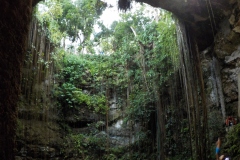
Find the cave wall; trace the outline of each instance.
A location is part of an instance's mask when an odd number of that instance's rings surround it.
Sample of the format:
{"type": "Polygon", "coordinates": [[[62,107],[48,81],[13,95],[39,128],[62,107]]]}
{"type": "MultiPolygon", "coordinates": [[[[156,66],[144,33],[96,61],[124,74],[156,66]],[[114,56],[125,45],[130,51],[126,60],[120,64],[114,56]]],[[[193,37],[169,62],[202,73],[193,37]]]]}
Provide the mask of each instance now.
{"type": "Polygon", "coordinates": [[[25,54],[24,61],[22,68],[21,87],[21,93],[19,109],[19,115],[21,118],[21,112],[28,110],[34,110],[37,112],[42,112],[43,110],[47,111],[52,105],[51,100],[51,90],[54,84],[54,71],[55,73],[54,55],[55,45],[49,40],[47,30],[43,25],[38,22],[35,17],[33,17],[30,26],[30,30],[28,36],[27,46],[27,50],[25,54]]]}
{"type": "Polygon", "coordinates": [[[22,73],[21,80],[21,90],[20,99],[18,103],[18,117],[17,122],[16,145],[16,155],[15,159],[19,160],[26,159],[48,159],[52,157],[60,156],[60,144],[63,143],[59,125],[56,123],[57,117],[57,113],[51,91],[54,85],[54,75],[55,71],[54,56],[55,45],[51,42],[49,38],[45,27],[38,22],[34,16],[33,16],[29,27],[29,31],[27,41],[27,49],[24,58],[23,65],[21,69],[22,73]]]}
{"type": "Polygon", "coordinates": [[[0,3],[0,67],[0,129],[0,159],[5,160],[13,160],[14,158],[15,137],[17,113],[17,102],[20,91],[19,84],[20,86],[20,68],[22,64],[23,59],[23,55],[25,51],[25,46],[27,38],[30,19],[30,15],[32,12],[32,6],[31,1],[21,0],[12,1],[2,0],[0,3]]]}
{"type": "Polygon", "coordinates": [[[216,70],[220,71],[219,72],[219,76],[221,81],[224,104],[226,109],[226,116],[230,115],[236,117],[238,116],[238,75],[240,72],[240,11],[240,1],[230,1],[232,7],[231,14],[222,20],[219,26],[219,28],[214,38],[214,44],[205,49],[201,54],[202,58],[202,65],[204,73],[204,76],[206,84],[206,92],[208,95],[208,106],[220,110],[221,104],[220,105],[221,98],[217,90],[218,88],[216,81],[217,81],[216,76],[217,75],[216,70]]]}
{"type": "Polygon", "coordinates": [[[219,61],[221,65],[221,75],[223,88],[223,92],[225,96],[226,108],[230,107],[233,111],[236,111],[233,113],[237,113],[238,90],[237,80],[238,82],[237,76],[240,72],[240,17],[240,1],[235,1],[231,3],[233,7],[230,17],[221,23],[221,28],[219,32],[217,34],[215,39],[215,43],[214,52],[219,61]]]}

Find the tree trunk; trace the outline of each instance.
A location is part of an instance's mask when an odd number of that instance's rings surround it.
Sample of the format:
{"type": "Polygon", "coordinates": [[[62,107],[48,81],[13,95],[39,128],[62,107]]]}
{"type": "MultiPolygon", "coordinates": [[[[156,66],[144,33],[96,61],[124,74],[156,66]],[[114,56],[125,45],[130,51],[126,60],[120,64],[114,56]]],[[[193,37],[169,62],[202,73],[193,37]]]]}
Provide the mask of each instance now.
{"type": "Polygon", "coordinates": [[[15,156],[14,152],[15,150],[15,136],[16,130],[17,108],[18,98],[20,91],[20,71],[23,60],[23,56],[26,48],[26,44],[28,36],[29,25],[31,16],[32,6],[32,2],[28,0],[18,0],[12,1],[6,0],[2,0],[0,3],[0,58],[0,95],[1,99],[0,104],[0,160],[13,160],[15,156]]]}

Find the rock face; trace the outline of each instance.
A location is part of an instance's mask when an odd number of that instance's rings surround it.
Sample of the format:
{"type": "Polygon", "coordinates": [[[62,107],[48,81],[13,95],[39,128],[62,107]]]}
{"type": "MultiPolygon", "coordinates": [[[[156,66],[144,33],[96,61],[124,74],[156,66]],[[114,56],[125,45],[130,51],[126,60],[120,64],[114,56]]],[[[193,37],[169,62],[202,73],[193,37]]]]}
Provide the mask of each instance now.
{"type": "MultiPolygon", "coordinates": [[[[221,75],[223,88],[223,92],[225,96],[225,101],[227,108],[231,106],[231,110],[236,111],[237,111],[238,91],[238,87],[237,83],[238,81],[237,77],[240,72],[240,34],[239,30],[240,22],[240,1],[231,1],[232,6],[233,6],[231,14],[226,20],[225,22],[221,24],[221,28],[220,32],[217,33],[215,41],[215,45],[214,50],[219,61],[221,65],[222,70],[221,71],[221,75]]],[[[233,113],[228,113],[231,114],[233,113]]]]}
{"type": "Polygon", "coordinates": [[[56,157],[61,157],[60,150],[61,152],[62,143],[64,143],[62,136],[62,133],[60,132],[60,128],[58,124],[52,121],[42,121],[31,119],[32,120],[19,119],[18,122],[17,138],[16,145],[17,143],[16,158],[17,160],[30,159],[48,159],[56,157]]]}
{"type": "MultiPolygon", "coordinates": [[[[23,104],[19,109],[18,113],[19,112],[16,142],[17,146],[15,159],[20,160],[29,160],[52,159],[56,160],[59,159],[75,159],[80,156],[76,149],[75,141],[80,138],[75,139],[68,135],[78,135],[83,136],[87,142],[89,134],[90,135],[99,141],[105,139],[105,143],[107,140],[111,146],[121,146],[129,144],[132,132],[130,131],[129,127],[125,128],[121,127],[118,131],[114,126],[109,128],[109,132],[107,133],[105,132],[106,126],[105,118],[103,115],[95,113],[87,108],[77,111],[73,109],[68,111],[65,118],[60,118],[58,111],[54,110],[43,112],[35,106],[25,108],[23,104]]],[[[109,118],[109,126],[116,121],[122,116],[122,110],[117,106],[115,101],[113,100],[111,107],[110,105],[109,118]]]]}
{"type": "Polygon", "coordinates": [[[231,1],[232,9],[231,14],[224,19],[222,21],[219,26],[220,28],[215,36],[214,43],[210,46],[210,50],[207,49],[201,53],[202,57],[202,65],[204,73],[204,78],[205,78],[207,94],[210,95],[208,99],[208,106],[215,106],[215,108],[220,106],[220,102],[219,93],[216,88],[218,88],[216,83],[217,79],[212,76],[218,74],[220,79],[222,87],[222,93],[224,97],[224,104],[226,108],[226,115],[233,115],[237,117],[238,101],[238,75],[240,72],[240,31],[239,33],[240,17],[239,15],[240,11],[240,1],[231,1]],[[216,67],[218,71],[219,69],[219,73],[216,73],[216,67]],[[216,62],[219,66],[214,65],[216,62]],[[215,62],[212,61],[215,59],[215,62]]]}

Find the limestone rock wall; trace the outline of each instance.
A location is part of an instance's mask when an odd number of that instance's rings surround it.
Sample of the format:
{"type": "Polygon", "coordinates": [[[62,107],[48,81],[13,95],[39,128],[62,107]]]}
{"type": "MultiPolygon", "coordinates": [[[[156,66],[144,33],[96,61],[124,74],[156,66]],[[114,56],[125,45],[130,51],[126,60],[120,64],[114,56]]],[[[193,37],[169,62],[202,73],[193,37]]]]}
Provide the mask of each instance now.
{"type": "Polygon", "coordinates": [[[215,37],[214,44],[209,48],[202,52],[202,63],[207,90],[208,98],[208,105],[216,108],[220,108],[220,99],[218,91],[216,91],[217,86],[216,81],[216,77],[216,67],[218,71],[219,69],[219,74],[221,81],[223,97],[224,97],[224,102],[226,109],[226,116],[231,115],[237,117],[238,99],[238,75],[240,72],[240,0],[233,0],[229,2],[232,6],[232,10],[230,16],[226,17],[221,23],[217,33],[215,37]],[[217,68],[214,64],[213,59],[215,59],[217,64],[217,68]]]}

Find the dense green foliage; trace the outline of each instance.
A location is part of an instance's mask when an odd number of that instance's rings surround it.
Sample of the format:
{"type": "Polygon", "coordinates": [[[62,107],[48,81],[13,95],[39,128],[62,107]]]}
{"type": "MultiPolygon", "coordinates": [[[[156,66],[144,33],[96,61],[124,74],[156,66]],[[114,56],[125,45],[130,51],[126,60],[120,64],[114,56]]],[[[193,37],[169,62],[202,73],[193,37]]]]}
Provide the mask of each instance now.
{"type": "Polygon", "coordinates": [[[72,41],[74,41],[82,38],[79,36],[80,32],[83,34],[83,38],[82,43],[84,43],[84,41],[89,40],[91,34],[93,30],[93,26],[96,19],[101,15],[103,10],[106,8],[106,4],[103,2],[99,0],[94,0],[90,1],[86,0],[76,1],[73,3],[69,0],[65,0],[62,2],[63,6],[63,12],[61,16],[57,20],[60,27],[60,31],[65,32],[66,32],[69,37],[70,37],[72,41]]]}
{"type": "MultiPolygon", "coordinates": [[[[59,85],[56,87],[55,94],[58,100],[60,109],[65,114],[73,109],[78,111],[82,108],[87,108],[95,112],[104,114],[109,108],[109,102],[112,97],[111,93],[118,95],[116,104],[124,109],[125,115],[125,123],[139,122],[145,128],[141,135],[146,135],[132,146],[132,153],[130,156],[125,154],[121,157],[115,153],[116,149],[112,151],[108,150],[106,146],[102,148],[101,152],[104,159],[110,159],[104,155],[105,151],[112,159],[135,159],[139,157],[145,158],[153,156],[154,158],[156,148],[154,144],[150,145],[153,141],[154,131],[150,126],[150,120],[156,110],[156,103],[157,97],[156,93],[161,93],[166,84],[166,82],[173,74],[178,65],[178,53],[175,30],[175,24],[171,18],[171,14],[164,12],[159,13],[164,18],[160,21],[156,21],[151,19],[143,14],[144,7],[134,13],[122,14],[122,19],[118,22],[114,22],[110,28],[107,28],[102,25],[102,32],[95,35],[94,41],[97,42],[102,50],[100,54],[82,54],[78,55],[66,53],[63,54],[62,63],[58,76],[59,85]],[[145,145],[149,142],[149,146],[138,152],[138,149],[145,145]]],[[[76,143],[74,143],[76,148],[81,148],[84,153],[78,153],[86,158],[90,153],[89,147],[90,143],[85,144],[86,139],[95,139],[90,135],[73,135],[72,137],[76,143]]],[[[100,141],[94,141],[96,146],[101,146],[100,141]]],[[[124,149],[119,148],[119,152],[123,153],[124,149]]],[[[169,149],[171,150],[177,149],[176,147],[169,149]]]]}
{"type": "Polygon", "coordinates": [[[151,19],[143,14],[143,8],[132,14],[122,14],[122,19],[118,22],[114,22],[110,29],[102,26],[102,31],[96,35],[94,40],[98,43],[102,50],[100,54],[73,54],[59,49],[59,66],[57,78],[58,84],[55,88],[54,93],[59,105],[59,109],[65,118],[70,114],[77,114],[84,108],[96,113],[106,114],[109,109],[109,102],[112,98],[114,92],[117,96],[117,103],[120,108],[124,108],[125,115],[125,123],[131,122],[138,122],[145,128],[141,135],[146,135],[136,142],[136,146],[132,146],[134,154],[129,155],[119,156],[126,150],[118,148],[121,154],[116,153],[116,150],[109,150],[100,143],[102,138],[95,140],[94,135],[74,134],[68,138],[75,140],[74,145],[80,155],[86,159],[90,154],[92,143],[96,144],[92,146],[102,146],[102,149],[97,148],[96,155],[106,159],[114,159],[114,157],[120,159],[134,159],[138,157],[147,158],[145,157],[154,156],[155,145],[151,145],[138,152],[139,146],[153,143],[152,139],[148,139],[156,133],[149,127],[149,120],[155,111],[156,96],[155,93],[160,92],[160,88],[165,86],[165,83],[172,74],[178,64],[177,57],[178,50],[176,43],[175,26],[169,13],[162,12],[161,16],[166,18],[159,22],[151,19]],[[101,156],[97,152],[102,152],[101,156]]]}
{"type": "Polygon", "coordinates": [[[100,133],[93,135],[95,134],[70,134],[66,137],[65,138],[67,143],[65,143],[62,149],[63,154],[67,156],[64,158],[68,158],[70,156],[69,153],[74,152],[75,155],[78,155],[75,157],[81,158],[85,160],[90,160],[94,159],[103,160],[122,160],[143,159],[156,159],[156,154],[152,153],[155,152],[149,148],[151,147],[145,147],[148,146],[152,146],[151,142],[148,138],[145,133],[141,133],[145,135],[144,136],[140,136],[142,137],[135,143],[126,147],[109,147],[109,144],[108,137],[104,132],[100,132],[100,133]],[[74,147],[74,151],[70,150],[74,147]]]}
{"type": "Polygon", "coordinates": [[[240,135],[240,124],[236,124],[238,125],[233,126],[227,134],[226,139],[224,144],[223,142],[223,148],[224,148],[222,152],[222,154],[226,155],[231,157],[232,160],[239,160],[240,156],[240,147],[239,149],[240,143],[239,139],[240,135]]]}
{"type": "Polygon", "coordinates": [[[90,1],[86,0],[77,0],[73,2],[70,0],[58,1],[60,0],[48,0],[40,4],[36,13],[39,20],[43,26],[47,26],[50,38],[53,42],[58,44],[61,40],[65,41],[65,37],[69,39],[73,42],[79,40],[80,42],[79,47],[82,48],[88,45],[88,42],[93,31],[93,27],[96,21],[102,13],[106,7],[106,3],[102,1],[98,0],[94,0],[90,1]]]}
{"type": "Polygon", "coordinates": [[[89,55],[79,57],[78,55],[73,55],[65,54],[63,62],[63,67],[60,72],[58,76],[59,84],[55,91],[55,95],[57,98],[61,107],[64,108],[64,112],[71,108],[78,109],[81,107],[87,107],[95,112],[102,113],[106,113],[107,109],[106,102],[106,98],[100,88],[98,90],[97,86],[101,86],[104,82],[101,80],[101,76],[96,76],[100,71],[95,64],[98,62],[91,61],[93,57],[89,58],[89,55]]]}
{"type": "Polygon", "coordinates": [[[63,8],[63,4],[56,0],[51,0],[45,2],[38,7],[36,11],[36,15],[38,19],[42,26],[44,26],[47,28],[46,32],[48,32],[49,39],[54,43],[57,44],[59,44],[62,38],[63,37],[65,36],[65,32],[61,32],[60,30],[60,26],[58,25],[57,20],[62,15],[63,11],[62,6],[63,8]]]}

